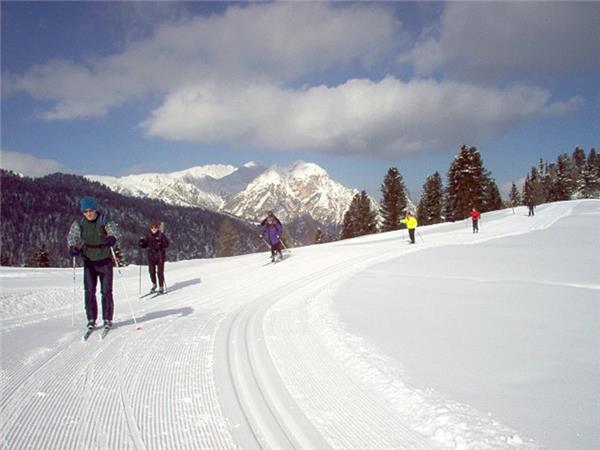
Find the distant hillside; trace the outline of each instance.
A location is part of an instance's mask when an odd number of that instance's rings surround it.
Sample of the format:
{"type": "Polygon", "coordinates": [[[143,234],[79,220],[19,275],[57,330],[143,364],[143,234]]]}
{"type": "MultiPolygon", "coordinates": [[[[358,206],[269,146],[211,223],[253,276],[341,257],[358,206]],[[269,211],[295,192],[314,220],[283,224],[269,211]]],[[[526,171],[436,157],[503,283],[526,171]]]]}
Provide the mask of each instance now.
{"type": "Polygon", "coordinates": [[[79,199],[86,194],[96,198],[100,209],[112,220],[118,224],[123,236],[121,244],[127,262],[137,263],[142,255],[137,246],[138,239],[145,230],[149,219],[153,217],[165,222],[167,235],[172,243],[166,255],[169,261],[199,258],[208,258],[220,255],[249,253],[264,249],[264,245],[257,239],[258,229],[234,217],[201,209],[169,205],[157,200],[124,196],[99,183],[90,181],[80,176],[61,174],[54,174],[41,178],[31,179],[0,170],[1,194],[1,219],[0,223],[2,264],[21,266],[43,247],[48,251],[50,266],[68,266],[70,262],[67,254],[66,237],[72,221],[81,218],[79,210],[79,199]]]}

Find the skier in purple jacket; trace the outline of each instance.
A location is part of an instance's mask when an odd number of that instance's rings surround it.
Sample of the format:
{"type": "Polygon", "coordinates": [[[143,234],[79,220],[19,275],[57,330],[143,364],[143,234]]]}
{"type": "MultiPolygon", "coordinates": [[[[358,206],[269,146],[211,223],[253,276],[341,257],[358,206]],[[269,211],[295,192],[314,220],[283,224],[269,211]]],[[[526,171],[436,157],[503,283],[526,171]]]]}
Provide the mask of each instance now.
{"type": "Polygon", "coordinates": [[[262,232],[260,237],[267,240],[271,247],[271,259],[274,263],[276,256],[277,252],[281,261],[282,257],[282,243],[280,239],[282,231],[282,225],[278,218],[274,215],[272,211],[269,211],[267,216],[261,223],[262,232]]]}

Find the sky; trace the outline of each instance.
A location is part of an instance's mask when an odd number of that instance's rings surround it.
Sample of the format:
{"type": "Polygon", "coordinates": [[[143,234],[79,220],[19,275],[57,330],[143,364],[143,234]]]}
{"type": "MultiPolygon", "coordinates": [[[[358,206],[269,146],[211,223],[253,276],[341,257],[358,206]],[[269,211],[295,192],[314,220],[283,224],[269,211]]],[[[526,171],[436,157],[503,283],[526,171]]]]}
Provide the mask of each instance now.
{"type": "Polygon", "coordinates": [[[239,166],[251,160],[264,165],[289,165],[299,160],[317,163],[346,186],[365,190],[379,199],[381,183],[389,167],[398,167],[411,194],[417,196],[426,177],[437,171],[444,177],[461,144],[476,145],[502,191],[513,181],[518,182],[540,158],[550,161],[580,145],[587,152],[600,142],[600,2],[450,2],[270,2],[1,2],[2,119],[1,166],[35,177],[56,171],[114,176],[148,172],[168,172],[206,164],[224,163],[239,166]]]}

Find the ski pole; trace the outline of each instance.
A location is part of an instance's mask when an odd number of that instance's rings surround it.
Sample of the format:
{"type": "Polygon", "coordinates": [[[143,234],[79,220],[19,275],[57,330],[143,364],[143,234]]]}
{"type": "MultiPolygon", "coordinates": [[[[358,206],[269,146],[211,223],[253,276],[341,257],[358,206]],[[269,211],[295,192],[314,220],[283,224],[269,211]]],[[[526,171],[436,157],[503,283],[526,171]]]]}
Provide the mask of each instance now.
{"type": "Polygon", "coordinates": [[[419,236],[423,243],[425,242],[421,235],[415,227],[415,230],[418,236],[419,236]]]}
{"type": "Polygon", "coordinates": [[[282,247],[290,253],[291,253],[291,250],[287,247],[283,241],[283,239],[280,239],[280,241],[282,245],[282,247]]]}
{"type": "Polygon", "coordinates": [[[138,260],[139,264],[139,294],[138,294],[141,298],[141,283],[142,267],[141,269],[142,263],[142,258],[141,253],[140,251],[138,260]]]}
{"type": "Polygon", "coordinates": [[[72,258],[73,276],[73,289],[72,310],[72,327],[74,327],[74,306],[76,299],[76,258],[74,257],[72,258]]]}
{"type": "MultiPolygon", "coordinates": [[[[128,302],[131,313],[135,326],[136,330],[142,329],[141,328],[137,323],[136,317],[135,317],[129,296],[125,295],[128,302]]],[[[118,259],[116,257],[113,247],[110,247],[111,252],[117,268],[117,270],[120,276],[122,276],[122,271],[121,273],[120,267],[118,263],[118,259]]]]}
{"type": "Polygon", "coordinates": [[[269,248],[270,251],[271,247],[268,243],[267,243],[263,237],[261,237],[261,241],[269,248]]]}
{"type": "MultiPolygon", "coordinates": [[[[166,278],[164,272],[164,266],[166,262],[167,261],[163,261],[165,260],[161,261],[162,265],[162,269],[163,287],[163,292],[166,293],[167,291],[167,287],[166,278]]],[[[159,266],[160,268],[160,265],[159,266]]]]}

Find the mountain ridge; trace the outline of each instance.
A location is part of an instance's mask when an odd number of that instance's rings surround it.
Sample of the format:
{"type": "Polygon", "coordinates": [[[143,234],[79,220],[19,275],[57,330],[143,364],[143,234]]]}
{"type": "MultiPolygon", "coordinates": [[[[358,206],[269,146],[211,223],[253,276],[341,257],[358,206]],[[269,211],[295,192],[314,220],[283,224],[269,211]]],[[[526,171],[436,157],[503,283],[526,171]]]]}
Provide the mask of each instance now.
{"type": "Polygon", "coordinates": [[[339,226],[343,220],[343,216],[357,190],[348,188],[331,178],[323,168],[314,163],[298,161],[289,166],[272,166],[268,168],[252,161],[238,167],[221,164],[213,164],[194,167],[180,171],[167,173],[151,173],[112,177],[85,174],[85,178],[102,183],[114,191],[128,196],[153,198],[162,200],[169,204],[204,208],[212,211],[228,213],[250,221],[258,221],[271,209],[283,220],[291,221],[307,216],[325,226],[339,226]]]}

